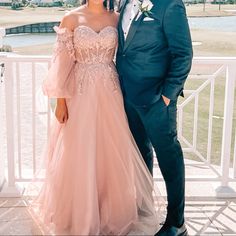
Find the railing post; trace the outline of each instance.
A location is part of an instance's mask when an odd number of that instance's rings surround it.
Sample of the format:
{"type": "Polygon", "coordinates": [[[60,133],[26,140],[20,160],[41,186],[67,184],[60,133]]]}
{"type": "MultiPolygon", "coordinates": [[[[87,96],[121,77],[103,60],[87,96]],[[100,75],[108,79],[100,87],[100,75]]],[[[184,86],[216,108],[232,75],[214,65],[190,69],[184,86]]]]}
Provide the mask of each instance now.
{"type": "Polygon", "coordinates": [[[4,162],[3,145],[3,128],[1,127],[4,127],[3,120],[3,84],[3,78],[2,74],[4,67],[0,60],[0,192],[3,187],[5,180],[5,167],[4,162]]]}
{"type": "Polygon", "coordinates": [[[0,193],[0,197],[16,197],[21,195],[21,193],[20,188],[16,185],[15,178],[15,162],[14,135],[15,137],[14,128],[14,91],[13,70],[13,64],[6,56],[5,65],[5,73],[4,77],[5,89],[5,93],[6,115],[6,125],[7,147],[7,163],[8,169],[7,182],[3,187],[2,191],[0,193]]]}
{"type": "Polygon", "coordinates": [[[235,128],[235,133],[234,148],[234,152],[233,161],[234,159],[233,166],[233,178],[235,178],[236,180],[236,130],[235,128]]]}
{"type": "Polygon", "coordinates": [[[236,197],[236,192],[228,185],[229,183],[230,157],[231,153],[232,127],[233,118],[234,96],[235,85],[236,75],[236,66],[231,64],[227,66],[226,79],[225,93],[224,112],[223,133],[222,141],[221,158],[222,177],[221,184],[216,190],[216,196],[219,197],[232,197],[234,194],[236,197]]]}
{"type": "Polygon", "coordinates": [[[0,48],[4,47],[3,46],[3,37],[4,37],[6,33],[5,28],[0,27],[0,48]]]}

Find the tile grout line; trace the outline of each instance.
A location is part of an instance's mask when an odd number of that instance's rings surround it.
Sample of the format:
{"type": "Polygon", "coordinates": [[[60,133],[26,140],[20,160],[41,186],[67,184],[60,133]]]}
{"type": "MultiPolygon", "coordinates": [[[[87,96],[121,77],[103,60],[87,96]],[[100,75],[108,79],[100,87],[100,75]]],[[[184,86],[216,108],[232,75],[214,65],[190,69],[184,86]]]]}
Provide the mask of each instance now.
{"type": "MultiPolygon", "coordinates": [[[[208,216],[204,210],[205,209],[202,209],[202,213],[208,218],[209,222],[211,222],[211,225],[212,223],[217,230],[221,236],[224,236],[221,232],[219,228],[215,225],[211,218],[211,217],[208,216]]],[[[227,206],[226,204],[225,206],[227,206]]]]}

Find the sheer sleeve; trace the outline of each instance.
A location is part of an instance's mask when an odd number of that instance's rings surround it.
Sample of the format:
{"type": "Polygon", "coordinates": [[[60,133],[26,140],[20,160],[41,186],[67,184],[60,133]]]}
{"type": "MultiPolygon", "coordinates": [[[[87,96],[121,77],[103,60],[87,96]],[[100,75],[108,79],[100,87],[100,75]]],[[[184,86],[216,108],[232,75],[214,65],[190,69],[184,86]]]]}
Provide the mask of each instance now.
{"type": "Polygon", "coordinates": [[[74,69],[76,61],[75,57],[75,53],[73,41],[73,32],[72,32],[66,28],[60,28],[55,25],[54,29],[57,34],[57,38],[54,47],[53,57],[52,58],[50,67],[46,78],[43,82],[43,93],[49,97],[56,98],[72,98],[75,88],[75,74],[74,69]]]}

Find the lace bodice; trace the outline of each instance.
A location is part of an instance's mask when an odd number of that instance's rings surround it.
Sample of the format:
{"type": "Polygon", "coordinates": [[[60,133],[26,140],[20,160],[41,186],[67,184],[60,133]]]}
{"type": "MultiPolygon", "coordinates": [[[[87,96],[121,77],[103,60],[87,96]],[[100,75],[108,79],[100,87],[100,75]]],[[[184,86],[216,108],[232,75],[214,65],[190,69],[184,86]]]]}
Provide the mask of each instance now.
{"type": "Polygon", "coordinates": [[[58,35],[57,38],[57,43],[55,46],[55,54],[59,53],[64,46],[67,48],[73,58],[79,63],[91,64],[95,63],[111,63],[114,57],[115,51],[117,44],[118,39],[117,35],[118,33],[116,28],[111,26],[104,27],[100,32],[96,32],[92,29],[90,27],[81,25],[76,28],[73,33],[65,28],[61,29],[57,27],[54,28],[58,35]]]}
{"type": "Polygon", "coordinates": [[[119,82],[117,73],[113,62],[114,56],[118,41],[118,32],[116,28],[112,26],[108,26],[104,28],[99,32],[95,32],[91,27],[81,25],[75,28],[74,32],[72,32],[66,28],[53,27],[57,34],[57,39],[55,44],[51,68],[49,70],[48,76],[44,83],[44,91],[46,95],[53,97],[72,97],[75,91],[83,92],[84,85],[93,83],[95,79],[101,78],[105,84],[109,81],[113,83],[113,88],[115,91],[118,87],[119,82]]]}
{"type": "Polygon", "coordinates": [[[117,30],[113,27],[109,26],[104,28],[99,32],[98,33],[86,26],[79,26],[79,27],[75,29],[74,35],[74,42],[76,54],[77,61],[80,63],[108,63],[112,62],[117,44],[117,30]]]}

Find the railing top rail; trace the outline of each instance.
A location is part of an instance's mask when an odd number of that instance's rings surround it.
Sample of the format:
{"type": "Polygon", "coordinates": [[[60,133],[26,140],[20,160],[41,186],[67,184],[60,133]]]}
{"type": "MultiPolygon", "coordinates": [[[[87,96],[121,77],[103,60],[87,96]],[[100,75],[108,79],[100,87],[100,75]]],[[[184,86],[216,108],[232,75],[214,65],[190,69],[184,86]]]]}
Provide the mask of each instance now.
{"type": "Polygon", "coordinates": [[[193,60],[194,63],[197,64],[203,64],[201,63],[208,64],[235,64],[236,62],[236,57],[194,57],[193,60]]]}
{"type": "MultiPolygon", "coordinates": [[[[235,64],[236,62],[236,56],[234,57],[207,57],[203,56],[205,57],[194,57],[193,59],[194,63],[201,64],[201,63],[208,64],[235,64]]],[[[22,55],[7,53],[0,53],[0,59],[8,60],[12,60],[14,59],[15,61],[22,60],[33,60],[31,61],[40,60],[47,60],[51,58],[51,55],[22,55]]]]}
{"type": "Polygon", "coordinates": [[[14,62],[21,61],[38,61],[36,62],[41,61],[46,61],[51,59],[51,56],[49,55],[24,55],[12,54],[8,54],[0,53],[0,60],[7,61],[16,61],[14,62]]]}

